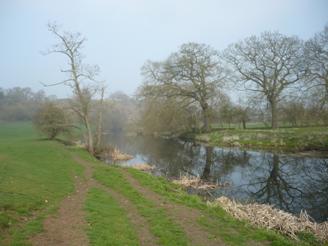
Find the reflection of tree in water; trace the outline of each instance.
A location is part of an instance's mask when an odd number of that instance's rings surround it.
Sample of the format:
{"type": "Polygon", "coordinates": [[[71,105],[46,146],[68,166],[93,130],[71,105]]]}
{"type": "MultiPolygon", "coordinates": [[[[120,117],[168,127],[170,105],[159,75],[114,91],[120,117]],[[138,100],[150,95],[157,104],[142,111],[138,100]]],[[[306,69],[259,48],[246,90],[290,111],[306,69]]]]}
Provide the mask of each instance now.
{"type": "Polygon", "coordinates": [[[192,143],[183,142],[179,142],[170,140],[147,138],[143,137],[138,140],[133,142],[134,148],[136,148],[136,152],[146,157],[146,161],[156,166],[157,171],[166,176],[173,177],[177,177],[184,172],[192,173],[191,171],[193,167],[194,161],[200,154],[200,147],[192,143]]]}
{"type": "Polygon", "coordinates": [[[221,149],[210,147],[205,147],[205,154],[206,152],[205,160],[205,164],[201,178],[205,180],[212,181],[216,181],[220,182],[222,177],[224,177],[232,172],[234,168],[238,167],[242,167],[246,166],[249,162],[250,156],[247,151],[243,151],[231,149],[230,150],[226,149],[221,149]]]}
{"type": "Polygon", "coordinates": [[[310,165],[304,165],[303,169],[305,182],[304,189],[304,199],[306,203],[307,210],[315,219],[319,219],[323,221],[328,220],[328,159],[322,159],[310,165]]]}
{"type": "Polygon", "coordinates": [[[202,173],[200,177],[204,180],[210,180],[211,166],[212,168],[213,162],[213,157],[212,159],[213,153],[213,147],[206,146],[205,149],[205,165],[202,173]]]}
{"type": "Polygon", "coordinates": [[[280,157],[275,154],[273,155],[264,155],[261,162],[254,166],[249,174],[250,181],[247,185],[247,191],[250,198],[259,202],[273,204],[282,209],[294,213],[298,213],[302,210],[306,210],[315,220],[326,220],[328,217],[328,211],[327,207],[328,201],[328,160],[323,159],[292,157],[280,157]]]}
{"type": "MultiPolygon", "coordinates": [[[[294,200],[301,197],[303,193],[302,189],[298,188],[299,184],[295,178],[294,180],[294,176],[299,174],[292,172],[290,168],[284,167],[289,165],[288,160],[281,161],[277,154],[273,154],[271,158],[263,158],[263,162],[258,166],[256,166],[257,170],[253,172],[254,177],[249,180],[253,180],[248,186],[251,197],[260,202],[274,204],[283,209],[289,211],[293,210],[294,200]]],[[[294,170],[296,170],[298,166],[297,163],[292,163],[294,166],[294,170]]]]}
{"type": "Polygon", "coordinates": [[[243,151],[234,149],[226,150],[228,149],[217,149],[215,152],[214,163],[215,161],[215,167],[213,171],[213,175],[218,182],[223,182],[228,181],[228,183],[232,183],[232,181],[228,180],[227,179],[232,172],[237,168],[239,167],[243,168],[249,165],[250,157],[251,157],[247,151],[243,151]]]}

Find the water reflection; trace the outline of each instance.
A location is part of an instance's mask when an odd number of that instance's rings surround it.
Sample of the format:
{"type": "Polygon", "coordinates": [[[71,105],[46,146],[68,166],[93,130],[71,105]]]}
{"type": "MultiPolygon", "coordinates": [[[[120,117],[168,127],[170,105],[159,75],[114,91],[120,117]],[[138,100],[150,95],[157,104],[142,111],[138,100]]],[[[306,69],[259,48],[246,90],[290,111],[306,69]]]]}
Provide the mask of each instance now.
{"type": "Polygon", "coordinates": [[[155,174],[176,178],[182,175],[189,175],[198,176],[207,181],[229,184],[230,185],[216,190],[212,193],[216,196],[224,195],[243,201],[256,201],[262,203],[269,203],[287,211],[298,213],[303,209],[307,210],[312,217],[319,221],[328,220],[328,159],[299,157],[286,155],[279,155],[266,152],[261,152],[204,146],[189,142],[176,141],[141,137],[125,137],[119,136],[109,136],[108,141],[122,150],[136,157],[125,164],[132,165],[143,161],[155,166],[155,174]]]}
{"type": "Polygon", "coordinates": [[[295,209],[296,208],[292,208],[295,204],[295,199],[298,199],[304,194],[300,186],[301,177],[300,166],[297,160],[286,160],[285,158],[281,158],[276,154],[272,155],[263,155],[262,161],[259,165],[255,163],[251,166],[251,173],[249,174],[253,179],[247,186],[247,191],[250,197],[257,201],[273,204],[288,211],[295,209]]]}

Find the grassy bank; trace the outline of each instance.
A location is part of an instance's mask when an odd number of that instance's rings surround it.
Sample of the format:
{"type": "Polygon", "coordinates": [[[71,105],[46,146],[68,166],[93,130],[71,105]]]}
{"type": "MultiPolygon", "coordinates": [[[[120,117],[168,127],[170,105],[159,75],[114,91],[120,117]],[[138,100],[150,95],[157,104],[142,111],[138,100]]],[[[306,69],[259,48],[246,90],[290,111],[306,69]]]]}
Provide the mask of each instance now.
{"type": "Polygon", "coordinates": [[[235,220],[219,207],[210,207],[198,197],[189,195],[180,187],[160,177],[155,177],[137,170],[106,165],[96,160],[83,150],[64,146],[57,142],[40,140],[30,124],[0,124],[0,133],[0,245],[30,245],[30,236],[43,232],[43,221],[52,214],[57,214],[62,200],[74,190],[74,177],[78,175],[88,179],[83,170],[89,170],[93,179],[89,181],[90,185],[82,206],[84,214],[85,225],[79,229],[87,236],[91,245],[151,245],[153,241],[158,245],[318,245],[317,241],[311,236],[302,236],[299,241],[292,240],[275,232],[255,228],[247,223],[235,220]]]}
{"type": "Polygon", "coordinates": [[[0,124],[0,230],[0,234],[3,238],[5,234],[9,234],[13,245],[20,245],[29,235],[41,230],[41,220],[48,214],[56,209],[59,201],[74,189],[73,182],[74,175],[80,175],[82,170],[81,166],[77,164],[71,159],[70,154],[60,143],[47,141],[40,139],[29,123],[0,124]]]}
{"type": "Polygon", "coordinates": [[[271,129],[228,129],[216,130],[210,133],[202,134],[190,134],[185,136],[194,140],[204,142],[214,146],[233,147],[239,147],[255,149],[261,149],[291,152],[314,151],[328,151],[328,127],[307,127],[305,128],[281,128],[273,130],[271,129]]]}

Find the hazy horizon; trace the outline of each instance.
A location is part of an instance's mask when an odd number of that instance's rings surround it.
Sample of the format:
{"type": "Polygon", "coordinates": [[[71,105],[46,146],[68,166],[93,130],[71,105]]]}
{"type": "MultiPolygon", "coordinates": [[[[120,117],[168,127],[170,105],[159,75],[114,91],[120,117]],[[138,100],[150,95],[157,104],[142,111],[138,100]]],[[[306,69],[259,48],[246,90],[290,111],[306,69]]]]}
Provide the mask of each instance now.
{"type": "Polygon", "coordinates": [[[65,67],[66,63],[65,59],[57,54],[43,56],[40,52],[46,50],[58,41],[47,31],[47,22],[55,21],[62,26],[64,31],[81,32],[87,39],[84,50],[86,64],[98,64],[102,70],[99,79],[106,80],[109,94],[119,90],[131,96],[142,81],[140,69],[146,60],[163,60],[172,52],[176,51],[181,44],[188,42],[206,43],[219,50],[226,48],[230,44],[253,34],[257,35],[264,31],[277,31],[289,35],[296,35],[303,39],[307,39],[323,29],[328,22],[328,1],[294,0],[284,1],[280,0],[262,1],[258,0],[248,1],[213,1],[209,0],[201,1],[175,1],[171,0],[167,1],[134,0],[112,1],[99,0],[67,1],[60,0],[55,2],[37,0],[27,1],[10,0],[0,2],[0,28],[2,36],[0,50],[2,57],[0,64],[2,72],[0,76],[0,87],[9,88],[17,86],[24,87],[30,87],[34,90],[43,89],[48,94],[53,94],[61,98],[69,96],[71,92],[63,86],[50,87],[44,88],[40,82],[49,83],[57,82],[65,78],[59,69],[65,67]]]}

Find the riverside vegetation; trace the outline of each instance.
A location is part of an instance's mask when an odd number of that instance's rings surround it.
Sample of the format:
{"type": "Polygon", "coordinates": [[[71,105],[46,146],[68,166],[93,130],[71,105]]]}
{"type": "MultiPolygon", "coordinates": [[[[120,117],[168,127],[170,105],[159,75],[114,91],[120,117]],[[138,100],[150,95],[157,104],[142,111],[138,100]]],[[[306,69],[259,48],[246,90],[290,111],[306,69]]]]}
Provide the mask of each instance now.
{"type": "Polygon", "coordinates": [[[255,149],[262,149],[287,152],[319,151],[324,151],[328,149],[328,127],[295,127],[293,128],[288,128],[268,129],[264,128],[242,129],[222,129],[214,130],[210,133],[196,134],[189,133],[184,135],[183,138],[189,138],[215,146],[239,147],[255,149]]]}
{"type": "Polygon", "coordinates": [[[270,230],[258,229],[245,222],[235,220],[220,207],[210,207],[198,197],[189,195],[179,186],[171,183],[162,178],[152,176],[137,170],[113,166],[107,166],[96,160],[84,150],[54,141],[41,140],[29,123],[18,123],[16,124],[1,124],[0,131],[1,140],[0,149],[1,166],[0,201],[0,219],[1,245],[40,245],[45,242],[55,245],[66,239],[73,239],[77,245],[152,245],[297,245],[316,245],[320,243],[310,234],[299,234],[297,240],[290,239],[270,230]],[[75,225],[70,225],[69,221],[80,221],[75,225]],[[55,229],[65,227],[65,232],[55,229]],[[72,212],[69,216],[65,213],[72,212]]]}

